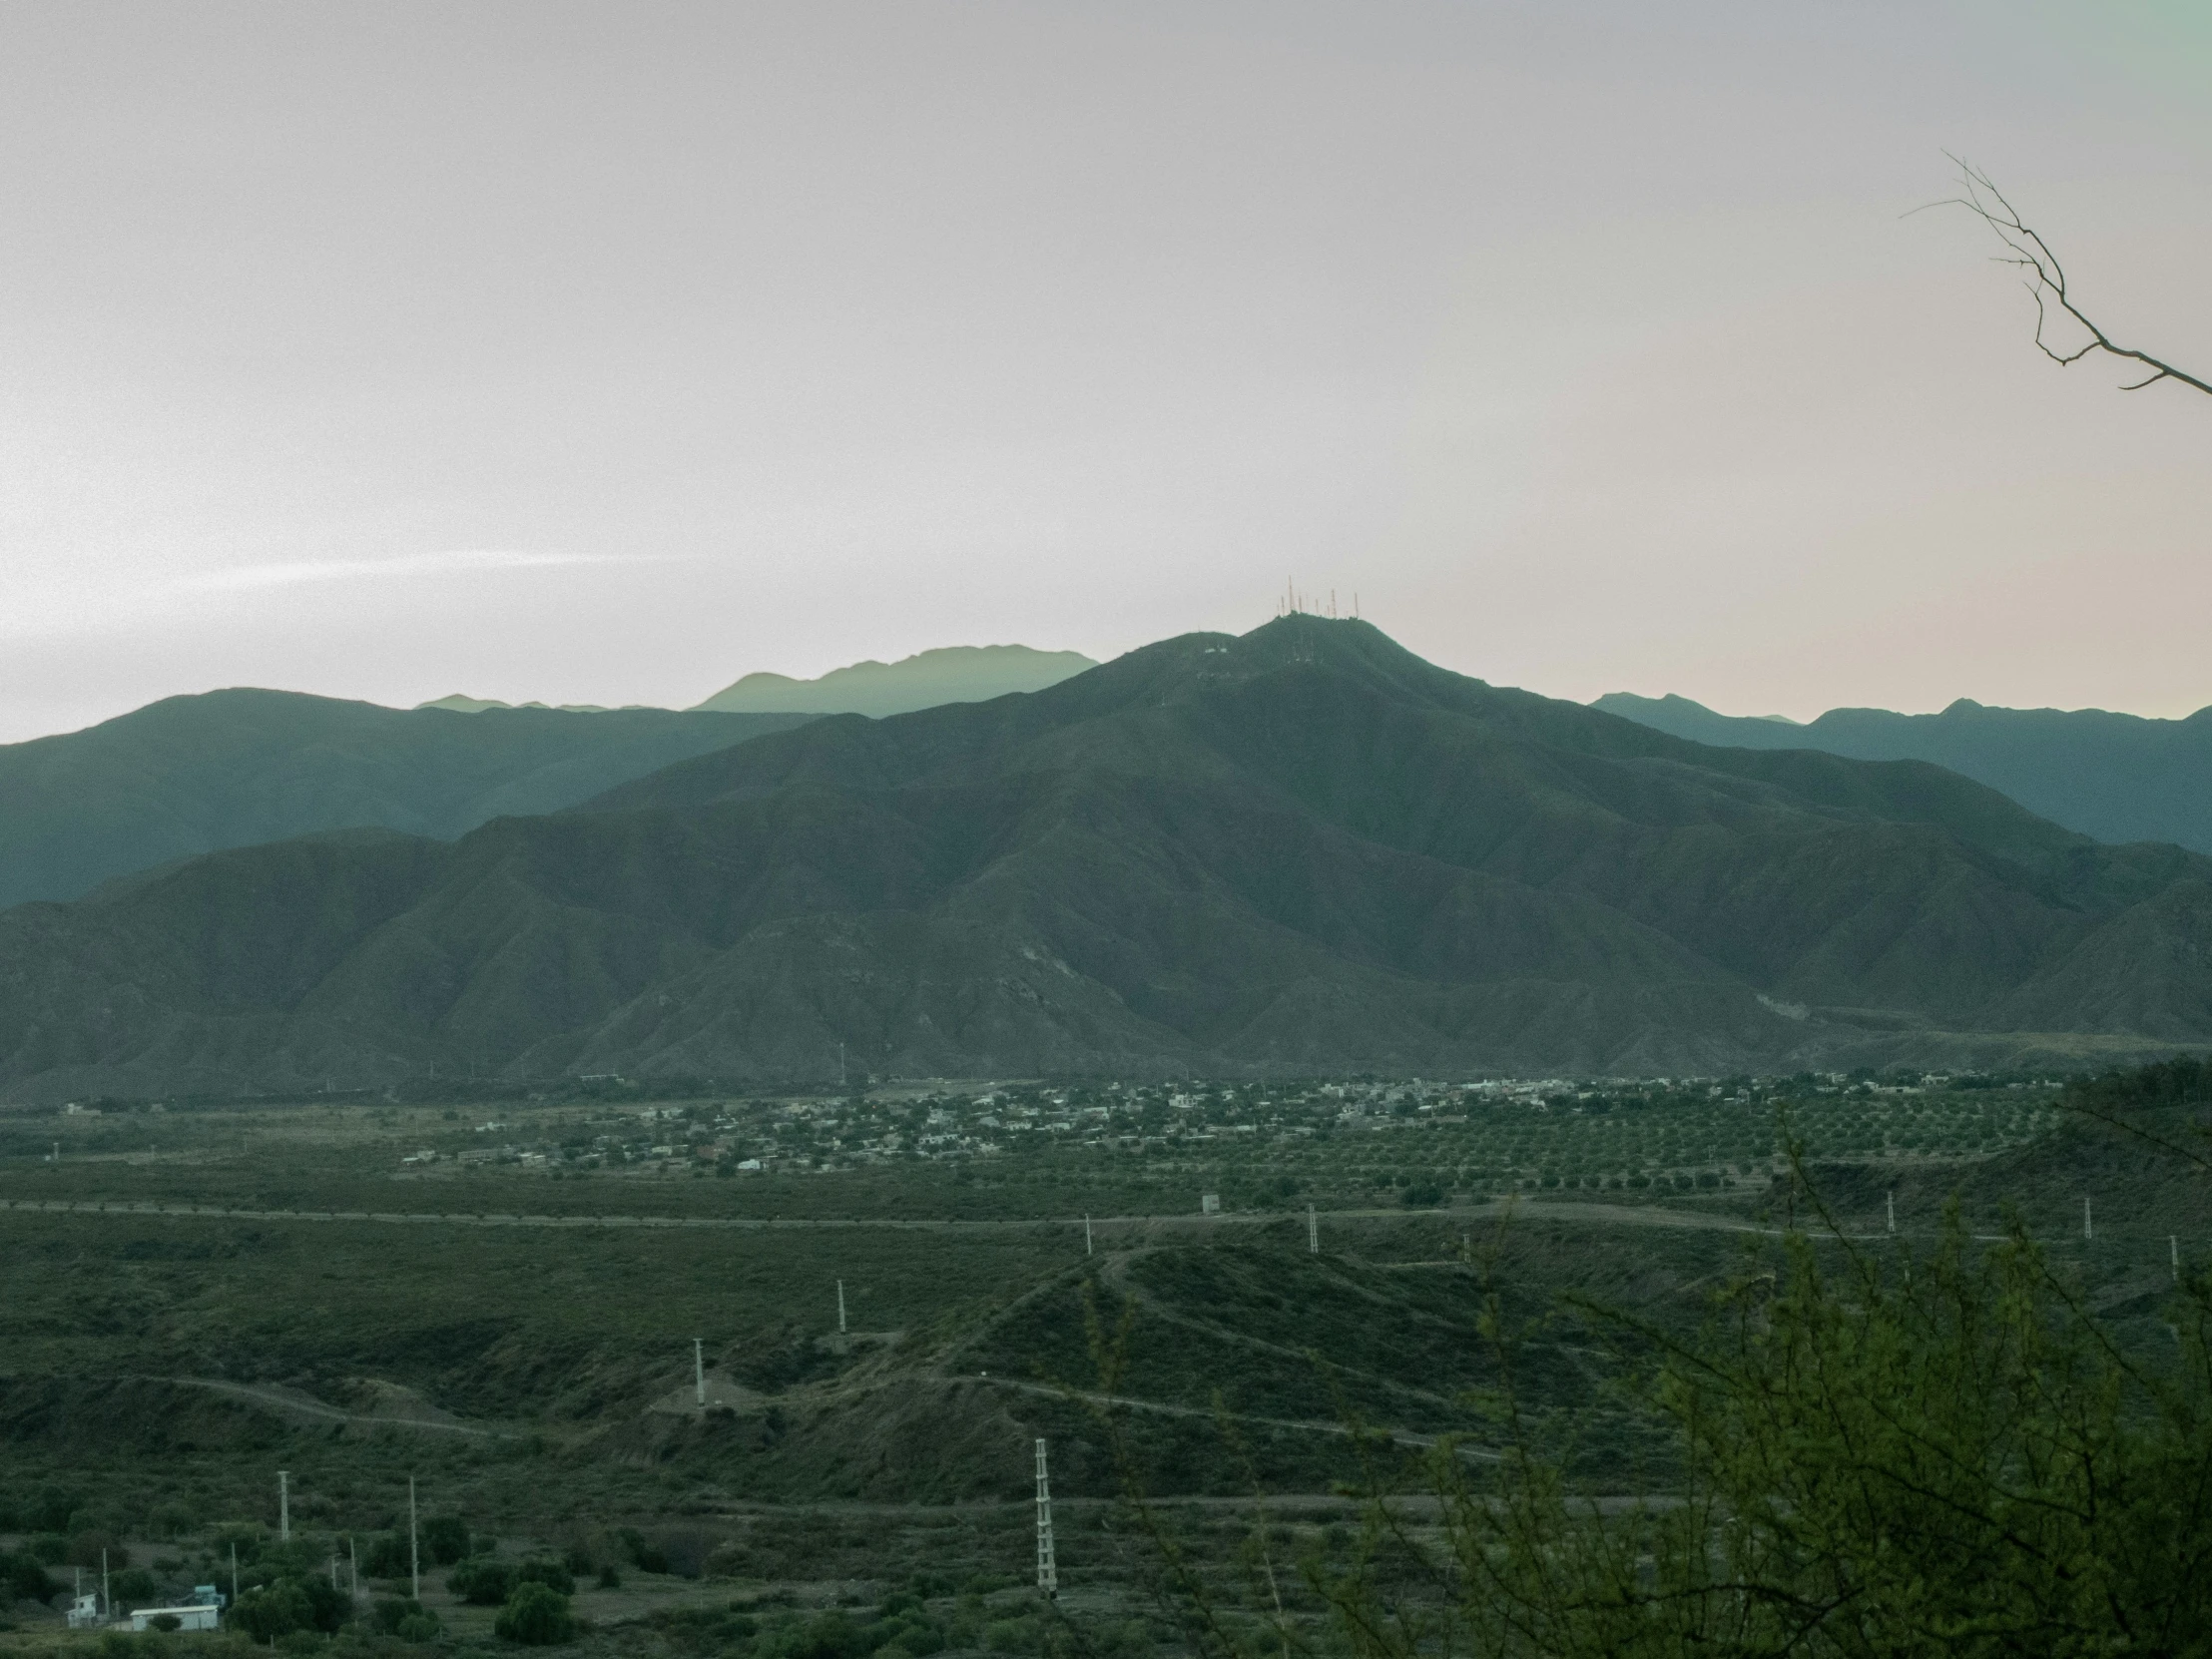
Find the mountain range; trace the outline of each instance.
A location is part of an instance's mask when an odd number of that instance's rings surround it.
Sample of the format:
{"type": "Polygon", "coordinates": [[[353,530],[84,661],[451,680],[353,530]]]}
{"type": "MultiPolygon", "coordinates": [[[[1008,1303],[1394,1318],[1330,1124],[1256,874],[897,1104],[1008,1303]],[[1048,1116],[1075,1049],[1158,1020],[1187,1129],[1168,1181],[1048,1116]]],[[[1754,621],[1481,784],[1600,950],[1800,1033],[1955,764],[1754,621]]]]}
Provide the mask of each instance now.
{"type": "Polygon", "coordinates": [[[1019,645],[946,647],[928,650],[890,664],[870,660],[839,668],[814,680],[799,680],[772,673],[752,673],[695,706],[701,710],[753,713],[856,714],[879,718],[952,703],[977,703],[1008,694],[1037,692],[1099,665],[1073,651],[1043,652],[1019,645]]]}
{"type": "Polygon", "coordinates": [[[1897,1060],[1923,1064],[2058,1063],[2212,1042],[2212,860],[2170,845],[2103,846],[1936,766],[1696,744],[1599,711],[1458,677],[1410,655],[1366,623],[1292,615],[1242,637],[1202,634],[1166,640],[1039,692],[885,718],[829,717],[681,761],[560,814],[498,818],[449,842],[386,830],[346,831],[204,855],[84,901],[0,911],[0,1080],[16,1098],[355,1085],[463,1069],[514,1077],[607,1073],[818,1082],[835,1078],[840,1044],[858,1069],[900,1075],[1717,1072],[1897,1060]]]}
{"type": "MultiPolygon", "coordinates": [[[[878,718],[950,703],[982,702],[1006,694],[1038,691],[1098,665],[1077,652],[1044,652],[1013,645],[934,648],[889,664],[867,659],[807,681],[765,671],[749,674],[695,706],[697,710],[736,713],[824,714],[852,713],[878,718]]],[[[455,694],[418,706],[465,713],[548,706],[541,703],[518,705],[455,694]]],[[[611,712],[594,705],[559,705],[568,712],[611,712]]]]}
{"type": "Polygon", "coordinates": [[[519,709],[479,719],[259,689],[235,689],[167,699],[84,731],[0,747],[0,907],[33,899],[73,899],[106,882],[185,856],[338,828],[377,827],[433,837],[455,837],[498,816],[554,812],[673,762],[796,723],[804,717],[635,710],[590,715],[519,709]]]}
{"type": "Polygon", "coordinates": [[[1709,745],[1761,749],[1806,748],[1862,760],[1931,762],[1992,787],[2046,819],[2109,843],[2164,840],[2212,853],[2212,707],[2180,720],[2150,719],[2107,711],[1991,708],[1962,698],[1936,715],[1907,715],[1872,709],[1836,709],[1803,726],[1772,717],[1729,717],[1678,695],[1654,699],[1617,692],[1598,699],[1594,706],[1664,732],[1709,745]]]}

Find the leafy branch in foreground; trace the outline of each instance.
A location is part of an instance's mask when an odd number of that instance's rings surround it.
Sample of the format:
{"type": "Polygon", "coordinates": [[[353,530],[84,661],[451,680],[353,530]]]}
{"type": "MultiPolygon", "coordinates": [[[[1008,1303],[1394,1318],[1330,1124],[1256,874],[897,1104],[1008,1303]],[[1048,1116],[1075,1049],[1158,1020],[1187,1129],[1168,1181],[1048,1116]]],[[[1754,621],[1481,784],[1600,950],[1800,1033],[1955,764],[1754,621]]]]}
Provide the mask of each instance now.
{"type": "Polygon", "coordinates": [[[2132,392],[2167,379],[2212,395],[2212,383],[2144,350],[2119,344],[2083,310],[2071,292],[2063,265],[2043,236],[2024,223],[2013,206],[1982,171],[1954,157],[1949,158],[1959,167],[1962,195],[1927,206],[1960,206],[1981,219],[2006,250],[1997,261],[2017,268],[2036,307],[2035,345],[2051,360],[2066,367],[2096,352],[2122,359],[2150,372],[2120,388],[2132,392]],[[2089,337],[2069,350],[2053,345],[2044,337],[2054,308],[2073,320],[2089,337]]]}
{"type": "Polygon", "coordinates": [[[1789,1233],[1772,1272],[1747,1272],[1689,1340],[1617,1314],[1604,1316],[1650,1355],[1645,1397],[1680,1438],[1685,1473],[1673,1495],[1610,1504],[1572,1494],[1557,1462],[1516,1437],[1495,1481],[1477,1482],[1447,1449],[1431,1460],[1427,1476],[1440,1510],[1432,1556],[1450,1591],[1414,1619],[1384,1605],[1370,1577],[1356,1568],[1326,1585],[1355,1655],[1370,1659],[1461,1652],[1503,1655],[1837,1655],[2176,1652],[2189,1650],[2212,1625],[2212,1384],[2204,1286],[2176,1293],[2172,1348],[2140,1357],[2119,1348],[2019,1230],[1990,1246],[1969,1239],[1954,1208],[1928,1256],[1789,1233]]]}

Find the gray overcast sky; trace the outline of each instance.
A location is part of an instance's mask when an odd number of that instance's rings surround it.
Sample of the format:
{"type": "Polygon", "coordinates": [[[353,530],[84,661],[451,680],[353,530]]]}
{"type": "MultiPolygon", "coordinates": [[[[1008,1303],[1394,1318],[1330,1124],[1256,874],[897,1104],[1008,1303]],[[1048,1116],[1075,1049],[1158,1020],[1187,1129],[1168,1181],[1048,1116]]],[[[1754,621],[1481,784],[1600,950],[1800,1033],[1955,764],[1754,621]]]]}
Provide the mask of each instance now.
{"type": "Polygon", "coordinates": [[[1947,188],[1946,147],[1986,166],[2057,243],[2092,308],[2151,347],[2212,366],[2212,11],[2201,4],[1901,3],[1042,3],[117,5],[70,0],[0,11],[0,739],[72,728],[171,693],[253,683],[407,704],[441,694],[687,705],[754,668],[802,674],[941,644],[1015,641],[1106,656],[1175,632],[1264,622],[1287,576],[1350,605],[1436,662],[1559,696],[1678,690],[1735,713],[1980,701],[2183,713],[2212,701],[2212,398],[2043,364],[2028,345],[2029,306],[1963,214],[1899,215],[1947,188]]]}

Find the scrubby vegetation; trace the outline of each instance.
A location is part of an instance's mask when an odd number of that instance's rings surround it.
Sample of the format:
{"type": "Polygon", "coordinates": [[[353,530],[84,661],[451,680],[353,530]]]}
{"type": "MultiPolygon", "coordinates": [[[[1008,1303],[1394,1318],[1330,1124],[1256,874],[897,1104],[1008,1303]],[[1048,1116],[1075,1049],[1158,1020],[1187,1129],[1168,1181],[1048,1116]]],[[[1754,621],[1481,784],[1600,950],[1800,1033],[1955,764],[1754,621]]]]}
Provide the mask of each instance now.
{"type": "MultiPolygon", "coordinates": [[[[195,1162],[138,1162],[79,1143],[60,1165],[0,1161],[0,1249],[17,1265],[0,1317],[0,1565],[17,1611],[0,1645],[69,1646],[53,1606],[83,1570],[124,1608],[237,1589],[228,1635],[116,1637],[150,1659],[241,1641],[374,1658],[563,1643],[624,1654],[826,1659],[1303,1648],[1397,1659],[1445,1628],[1484,1651],[1623,1652],[1648,1639],[1766,1652],[1822,1584],[1886,1641],[1950,1622],[2073,1619],[2085,1652],[2106,1638],[2078,1584],[2084,1563],[2125,1558],[2096,1581],[2107,1604],[2181,1605],[2158,1586],[2199,1575],[2182,1542],[2127,1539],[2182,1503],[2200,1456],[2203,1354],[2191,1277],[2211,1258],[2192,1063],[2057,1087],[2025,1079],[1860,1077],[1481,1088],[1356,1084],[1250,1089],[1021,1085],[990,1090],[1007,1149],[958,1161],[900,1156],[736,1179],[599,1176],[647,1226],[564,1222],[594,1183],[488,1159],[461,1175],[361,1168],[369,1137],[419,1138],[399,1106],[278,1112],[238,1152],[225,1113],[122,1119],[189,1136],[195,1162]],[[1568,1187],[1578,1151],[1643,1137],[1713,1184],[1568,1187]],[[1027,1591],[1034,1440],[1050,1442],[1063,1600],[1027,1591]],[[1809,1119],[1830,1133],[1800,1169],[1705,1156],[1713,1131],[1760,1121],[1776,1146],[1809,1119]],[[1458,1172],[1478,1133],[1561,1183],[1481,1187],[1458,1172]],[[1882,1485],[1919,1433],[1957,1479],[1882,1485]],[[1916,1122],[1964,1127],[2010,1114],[1984,1150],[1948,1127],[1912,1145],[1916,1122]],[[1925,1570],[1906,1601],[1879,1586],[1901,1549],[1925,1570]],[[192,1189],[223,1201],[188,1214],[128,1208],[192,1189]],[[291,1540],[275,1537],[276,1469],[289,1471],[291,1540]],[[1925,1492],[1977,1518],[1938,1534],[1925,1492]],[[692,1336],[705,1338],[707,1404],[695,1398],[692,1336]],[[1837,1153],[1880,1116],[1878,1155],[1837,1153]],[[105,1210],[24,1209],[58,1192],[105,1210]],[[1222,1216],[1196,1216],[1195,1191],[1226,1194],[1222,1216]],[[420,1596],[406,1531],[414,1478],[420,1596]]],[[[747,1108],[714,1101],[654,1119],[655,1133],[729,1135],[747,1108]]],[[[886,1121],[926,1132],[942,1090],[885,1101],[886,1121]]],[[[808,1123],[845,1125],[866,1105],[841,1099],[808,1123]]]]}

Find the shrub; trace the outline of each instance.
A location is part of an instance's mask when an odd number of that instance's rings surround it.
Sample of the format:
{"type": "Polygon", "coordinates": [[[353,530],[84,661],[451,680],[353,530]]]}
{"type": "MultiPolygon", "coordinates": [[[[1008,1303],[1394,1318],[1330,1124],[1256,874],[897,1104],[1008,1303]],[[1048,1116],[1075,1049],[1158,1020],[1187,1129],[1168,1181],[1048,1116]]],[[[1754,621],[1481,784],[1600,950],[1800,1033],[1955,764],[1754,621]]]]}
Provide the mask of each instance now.
{"type": "Polygon", "coordinates": [[[462,1561],[446,1579],[446,1588],[470,1605],[498,1606],[508,1601],[516,1589],[518,1574],[513,1564],[494,1557],[477,1557],[462,1561]]]}
{"type": "Polygon", "coordinates": [[[315,1610],[299,1581],[289,1579],[243,1593],[230,1611],[229,1620],[231,1626],[258,1641],[269,1643],[289,1632],[311,1626],[315,1610]]]}
{"type": "Polygon", "coordinates": [[[92,1570],[100,1569],[104,1564],[111,1572],[130,1566],[130,1555],[121,1538],[105,1530],[87,1529],[78,1532],[69,1539],[64,1559],[68,1564],[92,1570]]]}
{"type": "Polygon", "coordinates": [[[547,1557],[535,1557],[522,1562],[514,1569],[517,1582],[539,1582],[565,1596],[574,1594],[574,1577],[563,1561],[547,1557]]]}
{"type": "Polygon", "coordinates": [[[435,1639],[439,1633],[439,1624],[434,1614],[425,1612],[411,1615],[400,1621],[393,1633],[399,1640],[413,1644],[427,1643],[435,1639]]]}
{"type": "Polygon", "coordinates": [[[612,1590],[622,1588],[622,1577],[616,1565],[610,1561],[600,1568],[597,1581],[600,1588],[612,1590]]]}
{"type": "Polygon", "coordinates": [[[458,1514],[440,1514],[424,1520],[418,1528],[418,1538],[421,1550],[427,1560],[439,1566],[447,1566],[463,1560],[471,1554],[471,1537],[465,1521],[458,1514]]]}
{"type": "Polygon", "coordinates": [[[567,1597],[540,1582],[530,1581],[520,1584],[501,1609],[494,1623],[497,1636],[524,1645],[554,1645],[572,1640],[578,1630],[567,1597]]]}
{"type": "Polygon", "coordinates": [[[859,1659],[868,1652],[869,1645],[861,1628],[845,1613],[832,1609],[822,1613],[804,1625],[787,1629],[771,1644],[765,1645],[762,1651],[769,1659],[859,1659]]]}
{"type": "Polygon", "coordinates": [[[6,1600],[10,1604],[18,1600],[48,1601],[59,1591],[59,1587],[46,1572],[45,1565],[28,1549],[13,1555],[0,1555],[0,1587],[4,1587],[6,1600]]]}
{"type": "Polygon", "coordinates": [[[182,1620],[178,1614],[163,1612],[152,1617],[149,1621],[149,1627],[153,1630],[166,1633],[182,1629],[182,1620]]]}
{"type": "Polygon", "coordinates": [[[179,1501],[167,1501],[156,1507],[149,1518],[149,1526],[155,1537],[172,1540],[195,1530],[198,1524],[197,1516],[189,1506],[179,1501]]]}
{"type": "Polygon", "coordinates": [[[395,1634],[403,1622],[409,1618],[425,1614],[420,1602],[411,1598],[387,1598],[378,1600],[372,1605],[371,1620],[377,1628],[389,1634],[395,1634]]]}

